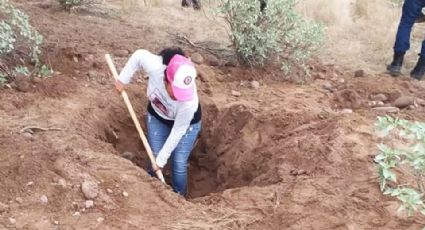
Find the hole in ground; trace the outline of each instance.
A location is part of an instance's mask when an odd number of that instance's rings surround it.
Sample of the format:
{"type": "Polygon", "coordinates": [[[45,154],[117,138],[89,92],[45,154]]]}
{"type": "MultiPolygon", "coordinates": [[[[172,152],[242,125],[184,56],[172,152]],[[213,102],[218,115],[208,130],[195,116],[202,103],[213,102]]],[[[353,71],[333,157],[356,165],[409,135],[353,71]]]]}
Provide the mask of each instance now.
{"type": "MultiPolygon", "coordinates": [[[[281,114],[277,117],[258,117],[243,104],[235,104],[219,111],[214,104],[203,104],[203,129],[196,145],[189,160],[188,198],[196,198],[223,191],[227,189],[248,186],[264,186],[278,183],[291,178],[290,171],[302,169],[300,174],[309,174],[320,170],[325,171],[327,166],[322,166],[323,157],[316,158],[313,153],[325,154],[329,152],[323,145],[333,133],[328,130],[335,130],[334,125],[319,125],[327,123],[314,122],[317,118],[317,114],[281,114]],[[322,133],[315,133],[311,131],[317,129],[322,133]],[[285,153],[280,155],[283,148],[285,153]]],[[[110,114],[121,119],[110,119],[109,126],[103,126],[103,132],[99,133],[99,138],[112,144],[120,155],[146,170],[149,162],[140,139],[131,119],[124,108],[116,108],[110,114]]],[[[144,112],[145,105],[138,108],[139,119],[145,131],[144,112]]],[[[171,176],[169,164],[168,163],[164,174],[169,185],[171,176]]]]}

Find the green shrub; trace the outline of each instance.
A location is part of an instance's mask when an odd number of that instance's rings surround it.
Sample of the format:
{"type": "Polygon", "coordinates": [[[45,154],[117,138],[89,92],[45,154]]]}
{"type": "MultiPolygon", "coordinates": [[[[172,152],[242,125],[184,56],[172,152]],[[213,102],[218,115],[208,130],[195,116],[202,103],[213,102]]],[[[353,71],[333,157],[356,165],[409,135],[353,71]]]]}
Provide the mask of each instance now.
{"type": "Polygon", "coordinates": [[[394,196],[402,202],[399,210],[406,210],[409,216],[418,211],[425,215],[425,205],[423,201],[423,194],[425,189],[423,180],[425,172],[425,123],[421,122],[412,122],[387,116],[378,118],[377,127],[385,141],[392,146],[389,146],[383,143],[379,144],[379,152],[374,161],[378,164],[378,171],[380,178],[380,187],[382,192],[386,195],[394,196]]]}
{"type": "Polygon", "coordinates": [[[277,0],[269,1],[266,9],[262,13],[260,10],[260,1],[254,0],[222,0],[220,10],[229,26],[230,30],[230,37],[239,60],[246,64],[253,66],[263,66],[267,64],[278,63],[287,74],[291,71],[293,67],[302,67],[307,72],[306,64],[313,52],[319,48],[323,42],[325,35],[323,26],[313,22],[306,20],[296,13],[294,7],[297,1],[295,0],[277,0]]]}
{"type": "Polygon", "coordinates": [[[41,67],[40,57],[41,53],[40,46],[42,44],[43,38],[34,27],[30,25],[28,16],[23,12],[16,8],[7,0],[0,0],[0,16],[2,20],[0,22],[0,64],[2,64],[0,70],[0,84],[12,80],[15,74],[19,73],[29,75],[30,73],[29,68],[22,65],[31,64],[36,71],[41,67]]]}
{"type": "Polygon", "coordinates": [[[58,0],[59,3],[64,9],[69,11],[72,8],[76,6],[82,5],[84,2],[84,0],[58,0]]]}

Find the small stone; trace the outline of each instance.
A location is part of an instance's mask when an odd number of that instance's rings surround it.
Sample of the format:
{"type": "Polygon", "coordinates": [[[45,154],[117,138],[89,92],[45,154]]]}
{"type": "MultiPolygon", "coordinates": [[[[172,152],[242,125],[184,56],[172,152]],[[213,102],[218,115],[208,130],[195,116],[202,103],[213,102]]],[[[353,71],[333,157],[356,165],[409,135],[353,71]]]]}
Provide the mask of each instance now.
{"type": "Polygon", "coordinates": [[[25,76],[17,76],[15,79],[16,89],[21,92],[28,92],[30,90],[31,86],[29,82],[29,78],[25,76]]]}
{"type": "Polygon", "coordinates": [[[6,204],[0,202],[0,213],[2,213],[8,210],[9,208],[10,207],[6,204]]]}
{"type": "Polygon", "coordinates": [[[90,181],[84,181],[81,186],[82,191],[86,199],[93,199],[97,197],[99,190],[97,183],[90,181]]]}
{"type": "Polygon", "coordinates": [[[108,193],[112,194],[113,192],[113,190],[108,188],[107,191],[108,193]]]}
{"type": "Polygon", "coordinates": [[[134,153],[127,151],[123,153],[122,152],[121,157],[122,157],[126,159],[131,161],[135,159],[135,157],[136,157],[134,153]]]}
{"type": "Polygon", "coordinates": [[[103,217],[99,217],[98,219],[97,217],[97,222],[100,223],[101,223],[105,220],[104,219],[103,217]]]}
{"type": "Polygon", "coordinates": [[[48,199],[46,195],[42,195],[40,198],[40,200],[43,204],[47,204],[48,203],[48,199]]]}
{"type": "Polygon", "coordinates": [[[195,53],[191,55],[190,58],[194,63],[198,64],[202,64],[204,61],[204,59],[201,54],[197,53],[195,53]]]}
{"type": "Polygon", "coordinates": [[[130,195],[128,193],[124,191],[123,194],[124,197],[128,197],[130,195]]]}
{"type": "Polygon", "coordinates": [[[94,206],[94,204],[93,200],[86,200],[85,203],[85,208],[88,209],[94,206]]]}
{"type": "Polygon", "coordinates": [[[241,93],[238,91],[232,90],[231,92],[232,96],[239,97],[241,96],[241,93]]]}
{"type": "Polygon", "coordinates": [[[414,103],[414,98],[409,96],[401,96],[394,101],[394,106],[401,109],[410,106],[408,105],[413,105],[414,103]]]}
{"type": "Polygon", "coordinates": [[[62,187],[62,188],[66,188],[67,184],[65,179],[61,178],[58,180],[58,185],[62,187]]]}
{"type": "Polygon", "coordinates": [[[332,84],[328,81],[327,81],[323,83],[322,87],[327,90],[330,90],[328,91],[333,92],[333,88],[332,84]]]}
{"type": "Polygon", "coordinates": [[[80,212],[76,211],[78,212],[75,212],[72,216],[80,217],[81,216],[80,212]]]}
{"type": "Polygon", "coordinates": [[[342,78],[338,80],[338,83],[342,84],[345,83],[345,79],[342,78]]]}
{"type": "Polygon", "coordinates": [[[125,57],[129,55],[129,54],[128,50],[127,50],[121,49],[123,50],[116,50],[114,53],[115,56],[120,57],[125,57]]]}
{"type": "Polygon", "coordinates": [[[87,55],[84,59],[86,60],[84,61],[94,61],[94,55],[92,54],[87,55]]]}
{"type": "Polygon", "coordinates": [[[16,225],[16,219],[15,219],[11,217],[10,216],[9,221],[10,223],[14,225],[15,223],[16,225]]]}
{"type": "Polygon", "coordinates": [[[79,62],[77,57],[75,56],[74,55],[73,60],[76,64],[77,63],[79,62]]]}
{"type": "Polygon", "coordinates": [[[53,223],[56,225],[59,225],[59,221],[55,220],[53,223]]]}
{"type": "Polygon", "coordinates": [[[33,134],[32,134],[28,132],[25,132],[21,134],[25,137],[25,138],[30,140],[33,139],[33,134]]]}
{"type": "Polygon", "coordinates": [[[375,107],[377,103],[375,102],[377,101],[369,101],[368,104],[369,106],[374,107],[375,107]]]}
{"type": "Polygon", "coordinates": [[[100,74],[98,72],[94,70],[90,70],[88,73],[88,77],[91,79],[96,79],[96,77],[100,74]]]}
{"type": "Polygon", "coordinates": [[[219,60],[213,55],[209,55],[208,57],[208,61],[209,65],[214,66],[219,66],[220,64],[219,60]]]}
{"type": "Polygon", "coordinates": [[[341,113],[344,114],[349,114],[353,113],[353,110],[351,109],[345,109],[341,110],[341,113]]]}
{"type": "Polygon", "coordinates": [[[377,94],[372,96],[371,95],[371,100],[375,101],[379,101],[384,102],[388,100],[388,97],[384,94],[377,94]]]}
{"type": "Polygon", "coordinates": [[[26,184],[27,186],[31,186],[35,184],[33,183],[35,182],[31,181],[26,184]]]}
{"type": "Polygon", "coordinates": [[[39,77],[32,77],[31,80],[31,82],[36,84],[42,82],[42,79],[39,77]]]}
{"type": "Polygon", "coordinates": [[[375,111],[389,113],[395,113],[399,112],[399,108],[395,107],[387,106],[385,107],[376,107],[372,109],[375,111]]]}
{"type": "Polygon", "coordinates": [[[384,106],[385,105],[384,102],[380,101],[377,101],[376,104],[376,106],[384,106]]]}
{"type": "Polygon", "coordinates": [[[354,72],[354,77],[356,78],[361,77],[365,77],[366,74],[364,70],[358,70],[354,72]]]}
{"type": "Polygon", "coordinates": [[[250,81],[252,82],[250,83],[252,88],[256,90],[258,90],[260,87],[260,83],[258,81],[252,80],[254,81],[250,81]]]}
{"type": "Polygon", "coordinates": [[[20,197],[16,197],[15,200],[17,203],[22,204],[23,203],[23,199],[20,197]]]}

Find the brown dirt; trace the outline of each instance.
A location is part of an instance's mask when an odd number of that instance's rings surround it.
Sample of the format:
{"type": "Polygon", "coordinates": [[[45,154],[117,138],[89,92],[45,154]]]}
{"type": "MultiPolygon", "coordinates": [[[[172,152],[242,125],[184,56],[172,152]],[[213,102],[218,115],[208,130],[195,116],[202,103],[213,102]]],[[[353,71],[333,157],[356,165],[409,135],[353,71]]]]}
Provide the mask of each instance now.
{"type": "MultiPolygon", "coordinates": [[[[169,34],[177,30],[193,40],[208,43],[221,43],[224,33],[218,23],[206,18],[203,13],[179,8],[176,3],[167,2],[149,8],[141,7],[125,16],[110,16],[87,11],[70,14],[60,11],[54,2],[16,0],[16,5],[28,12],[34,25],[45,35],[44,58],[58,73],[53,77],[32,84],[28,92],[20,92],[10,89],[1,89],[0,98],[0,229],[418,229],[425,225],[425,220],[422,216],[406,217],[397,213],[397,201],[380,194],[374,158],[377,140],[372,129],[378,113],[366,106],[370,96],[383,92],[388,98],[389,105],[400,95],[413,96],[418,99],[425,99],[424,84],[404,78],[394,79],[385,75],[354,78],[353,72],[340,70],[336,67],[315,64],[313,71],[320,77],[307,85],[296,85],[275,80],[276,72],[269,70],[250,71],[235,67],[198,65],[202,77],[199,83],[201,100],[204,110],[203,131],[190,160],[189,198],[185,200],[173,193],[169,187],[150,177],[144,170],[147,164],[143,148],[121,98],[114,91],[103,56],[107,52],[144,48],[157,51],[164,45],[174,44],[175,40],[169,34]],[[85,200],[80,187],[84,180],[98,182],[99,194],[94,200],[94,208],[84,209],[85,200]],[[19,133],[23,127],[35,125],[41,127],[58,127],[59,131],[36,132],[31,136],[19,133]],[[258,90],[252,89],[249,83],[253,78],[262,84],[258,90]],[[43,205],[40,201],[41,195],[47,195],[49,202],[43,205]],[[344,114],[339,111],[346,108],[354,109],[352,114],[344,114]],[[231,96],[231,90],[242,92],[240,97],[231,96]],[[179,20],[181,24],[171,27],[170,22],[179,20]],[[125,152],[132,152],[126,156],[130,161],[120,156],[125,152]],[[324,89],[323,84],[331,85],[332,89],[324,89]],[[10,223],[9,218],[17,219],[15,224],[10,223]],[[100,216],[104,221],[97,221],[100,216]]],[[[140,120],[144,122],[145,108],[145,80],[141,76],[129,87],[129,94],[140,120]]],[[[405,118],[425,120],[425,107],[420,106],[401,110],[397,115],[405,118]]],[[[118,9],[119,1],[105,1],[109,9],[118,9]]],[[[189,53],[198,52],[207,57],[210,53],[185,46],[189,53]]],[[[126,57],[114,58],[120,68],[125,61],[126,57]]]]}

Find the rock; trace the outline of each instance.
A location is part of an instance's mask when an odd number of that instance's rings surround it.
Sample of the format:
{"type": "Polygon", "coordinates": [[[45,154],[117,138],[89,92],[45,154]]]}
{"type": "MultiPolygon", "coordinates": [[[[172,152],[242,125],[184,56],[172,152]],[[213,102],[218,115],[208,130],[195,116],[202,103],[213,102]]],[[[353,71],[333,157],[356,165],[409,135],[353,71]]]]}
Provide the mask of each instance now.
{"type": "Polygon", "coordinates": [[[10,217],[9,220],[10,223],[14,225],[15,223],[16,225],[16,220],[14,218],[10,217]]]}
{"type": "Polygon", "coordinates": [[[97,217],[97,222],[100,223],[101,223],[105,220],[104,219],[103,217],[99,217],[98,219],[97,217]]]}
{"type": "Polygon", "coordinates": [[[315,79],[319,79],[324,80],[325,78],[325,73],[320,72],[313,75],[314,80],[315,79]]]}
{"type": "Polygon", "coordinates": [[[363,70],[358,70],[354,72],[354,77],[356,78],[361,77],[365,77],[366,75],[365,71],[363,70]]]}
{"type": "Polygon", "coordinates": [[[21,134],[27,139],[32,140],[33,138],[33,134],[32,134],[28,132],[25,132],[21,134]]]}
{"type": "Polygon", "coordinates": [[[98,72],[94,70],[90,70],[88,73],[88,76],[90,80],[95,79],[96,79],[99,74],[98,72]]]}
{"type": "Polygon", "coordinates": [[[48,203],[48,199],[46,195],[42,195],[40,198],[40,200],[43,204],[47,204],[48,203]]]}
{"type": "Polygon", "coordinates": [[[128,197],[130,195],[128,193],[124,191],[123,194],[124,197],[128,197]]]}
{"type": "Polygon", "coordinates": [[[53,223],[56,225],[59,225],[59,221],[55,220],[53,223]]]}
{"type": "Polygon", "coordinates": [[[372,109],[375,111],[389,113],[395,113],[399,112],[399,108],[395,107],[387,106],[385,107],[376,107],[372,109]]]}
{"type": "Polygon", "coordinates": [[[370,107],[375,107],[377,103],[375,102],[377,101],[369,101],[368,104],[370,107]]]}
{"type": "Polygon", "coordinates": [[[15,200],[17,203],[22,204],[23,203],[23,199],[20,197],[16,197],[15,200]]]}
{"type": "Polygon", "coordinates": [[[373,95],[369,98],[371,98],[371,100],[375,101],[379,101],[384,102],[388,100],[388,97],[384,94],[375,94],[377,95],[373,95]]]}
{"type": "Polygon", "coordinates": [[[79,62],[78,58],[75,56],[74,55],[73,60],[76,64],[77,63],[79,62]]]}
{"type": "Polygon", "coordinates": [[[122,152],[121,157],[122,157],[126,159],[131,161],[136,157],[134,153],[127,151],[123,153],[122,152]]]}
{"type": "Polygon", "coordinates": [[[353,113],[353,110],[351,109],[345,109],[341,110],[341,113],[344,114],[349,114],[353,113]]]}
{"type": "Polygon", "coordinates": [[[128,50],[121,49],[123,50],[116,50],[114,51],[114,55],[118,57],[127,57],[129,54],[128,50]]]}
{"type": "Polygon", "coordinates": [[[0,213],[2,213],[8,210],[9,208],[10,207],[6,204],[0,202],[0,213]]]}
{"type": "Polygon", "coordinates": [[[208,61],[209,65],[214,66],[219,66],[220,64],[219,60],[213,55],[209,55],[208,57],[208,61]]]}
{"type": "Polygon", "coordinates": [[[31,82],[36,84],[42,82],[42,78],[40,77],[32,77],[31,80],[31,82]]]}
{"type": "Polygon", "coordinates": [[[107,191],[108,193],[112,194],[113,192],[113,190],[108,188],[107,191]]]}
{"type": "Polygon", "coordinates": [[[260,83],[257,81],[254,80],[250,82],[252,88],[256,90],[258,90],[260,87],[260,83]]]}
{"type": "Polygon", "coordinates": [[[345,83],[345,79],[342,78],[338,80],[338,83],[342,84],[345,83]]]}
{"type": "Polygon", "coordinates": [[[224,66],[227,67],[236,67],[240,64],[239,63],[237,59],[230,59],[232,60],[227,60],[229,61],[225,62],[224,66]]]}
{"type": "Polygon", "coordinates": [[[61,178],[58,180],[58,185],[62,187],[62,188],[66,188],[67,184],[65,179],[61,178]]]}
{"type": "Polygon", "coordinates": [[[328,91],[333,92],[333,88],[332,84],[328,81],[327,81],[323,83],[322,87],[327,90],[330,90],[328,91]]]}
{"type": "Polygon", "coordinates": [[[93,199],[97,197],[99,190],[97,183],[90,181],[84,181],[81,186],[82,191],[86,199],[93,199]]]}
{"type": "Polygon", "coordinates": [[[204,59],[202,55],[198,53],[195,53],[191,55],[190,58],[194,63],[199,64],[203,64],[204,60],[204,59]]]}
{"type": "Polygon", "coordinates": [[[86,200],[85,203],[85,208],[88,209],[94,206],[94,204],[93,200],[86,200]]]}
{"type": "Polygon", "coordinates": [[[241,93],[237,91],[233,90],[231,92],[232,96],[239,97],[241,96],[241,93]]]}
{"type": "Polygon", "coordinates": [[[408,105],[413,105],[414,103],[414,98],[409,96],[403,96],[403,95],[401,96],[394,101],[394,106],[401,109],[410,106],[408,105]]]}
{"type": "Polygon", "coordinates": [[[16,89],[21,92],[28,92],[30,90],[31,86],[29,80],[29,78],[25,76],[17,76],[15,79],[16,89]]]}
{"type": "Polygon", "coordinates": [[[76,211],[78,212],[76,212],[71,216],[80,217],[81,216],[80,212],[76,211]]]}
{"type": "Polygon", "coordinates": [[[35,184],[33,183],[35,182],[31,181],[26,184],[27,186],[31,186],[35,184]]]}
{"type": "Polygon", "coordinates": [[[94,57],[95,58],[93,54],[90,54],[84,57],[85,61],[89,61],[88,62],[94,61],[94,57]]]}

